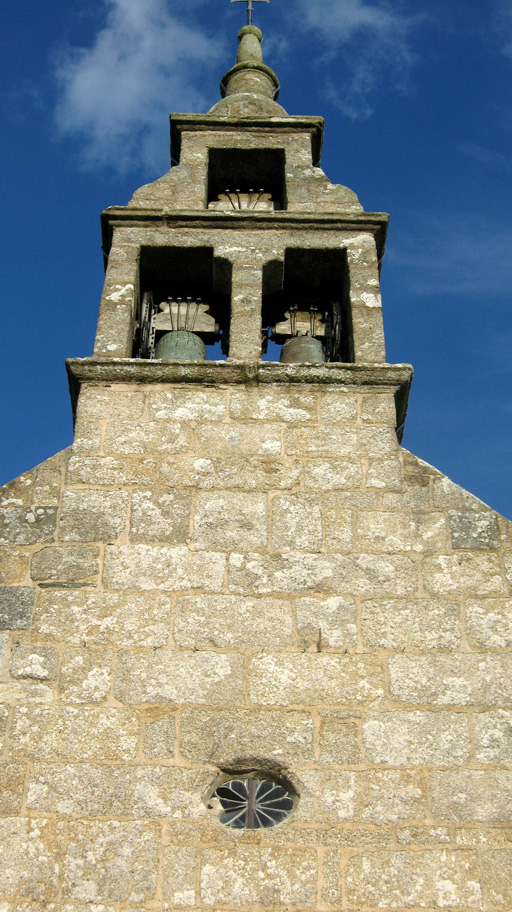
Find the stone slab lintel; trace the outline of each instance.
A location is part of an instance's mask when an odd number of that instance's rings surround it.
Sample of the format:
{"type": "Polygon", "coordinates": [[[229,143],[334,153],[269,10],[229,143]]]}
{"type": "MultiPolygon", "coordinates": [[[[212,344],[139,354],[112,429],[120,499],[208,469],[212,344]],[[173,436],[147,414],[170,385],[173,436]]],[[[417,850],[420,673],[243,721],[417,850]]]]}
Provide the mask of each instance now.
{"type": "Polygon", "coordinates": [[[375,238],[379,263],[383,259],[389,221],[389,215],[385,213],[356,212],[352,213],[316,213],[290,212],[286,210],[269,212],[257,212],[202,210],[181,210],[170,214],[162,209],[144,209],[125,207],[110,207],[102,213],[102,249],[107,262],[111,247],[114,229],[120,227],[129,228],[156,227],[164,230],[173,229],[192,228],[209,231],[226,229],[249,230],[303,230],[310,229],[357,232],[372,234],[375,238]]]}
{"type": "Polygon", "coordinates": [[[179,163],[181,148],[181,136],[183,132],[208,132],[219,131],[223,133],[244,131],[249,132],[273,133],[278,132],[283,133],[306,132],[311,134],[313,160],[315,164],[320,162],[323,141],[324,125],[324,118],[316,116],[286,116],[278,117],[260,116],[244,117],[243,121],[237,118],[217,118],[211,115],[174,113],[170,115],[171,141],[171,158],[174,163],[179,163]]]}

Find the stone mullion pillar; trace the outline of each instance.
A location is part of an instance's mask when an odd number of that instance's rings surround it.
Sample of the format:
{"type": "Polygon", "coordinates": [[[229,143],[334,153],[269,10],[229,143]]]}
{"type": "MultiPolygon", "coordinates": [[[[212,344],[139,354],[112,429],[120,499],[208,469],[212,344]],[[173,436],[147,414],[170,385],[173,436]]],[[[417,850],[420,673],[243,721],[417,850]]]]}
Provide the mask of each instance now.
{"type": "Polygon", "coordinates": [[[259,361],[261,357],[262,339],[261,335],[262,313],[262,265],[259,260],[253,264],[232,262],[232,288],[229,353],[229,360],[236,360],[259,361]]]}
{"type": "Polygon", "coordinates": [[[377,251],[373,237],[363,237],[360,244],[347,248],[347,257],[350,305],[352,323],[354,356],[355,363],[386,363],[386,357],[377,251]]]}
{"type": "Polygon", "coordinates": [[[135,314],[138,293],[140,249],[139,245],[124,245],[120,242],[122,238],[119,231],[115,231],[102,293],[94,351],[96,357],[132,358],[132,354],[135,314]]]}

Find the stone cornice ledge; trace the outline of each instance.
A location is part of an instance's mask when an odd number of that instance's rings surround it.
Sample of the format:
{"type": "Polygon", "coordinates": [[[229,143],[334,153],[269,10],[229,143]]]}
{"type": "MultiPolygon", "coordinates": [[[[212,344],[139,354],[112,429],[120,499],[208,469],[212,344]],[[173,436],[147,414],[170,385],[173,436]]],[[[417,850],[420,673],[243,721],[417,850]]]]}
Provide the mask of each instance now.
{"type": "Polygon", "coordinates": [[[283,364],[272,362],[222,361],[180,362],[110,358],[79,358],[66,360],[73,410],[74,414],[81,383],[145,383],[200,384],[211,388],[227,384],[261,385],[266,384],[309,384],[325,386],[343,386],[349,389],[374,388],[394,390],[397,409],[397,433],[401,439],[413,374],[413,366],[405,364],[347,364],[337,363],[315,364],[283,364]]]}

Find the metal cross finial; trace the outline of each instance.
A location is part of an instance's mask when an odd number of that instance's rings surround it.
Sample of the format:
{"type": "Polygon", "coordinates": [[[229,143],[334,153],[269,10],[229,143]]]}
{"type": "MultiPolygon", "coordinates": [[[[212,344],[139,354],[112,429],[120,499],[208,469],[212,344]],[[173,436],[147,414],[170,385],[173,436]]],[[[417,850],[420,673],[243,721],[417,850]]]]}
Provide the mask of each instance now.
{"type": "Polygon", "coordinates": [[[231,0],[231,2],[247,2],[247,24],[252,25],[253,2],[265,2],[269,4],[270,0],[231,0]]]}

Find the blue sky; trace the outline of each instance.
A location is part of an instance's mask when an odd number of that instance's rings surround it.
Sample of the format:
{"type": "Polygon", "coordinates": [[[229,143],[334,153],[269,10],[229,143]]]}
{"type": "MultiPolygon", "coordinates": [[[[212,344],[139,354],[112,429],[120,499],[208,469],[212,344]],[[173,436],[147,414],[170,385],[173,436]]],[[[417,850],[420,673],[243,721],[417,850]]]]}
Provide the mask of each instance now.
{"type": "MultiPolygon", "coordinates": [[[[281,79],[280,103],[292,114],[323,114],[327,122],[322,166],[331,180],[354,188],[366,210],[392,213],[382,280],[388,361],[413,363],[415,374],[404,445],[506,515],[512,518],[512,326],[510,318],[512,298],[512,0],[274,0],[256,4],[254,20],[264,30],[266,59],[281,79]]],[[[3,10],[0,106],[3,127],[0,148],[3,181],[2,268],[3,357],[0,362],[4,443],[0,453],[0,484],[37,464],[72,442],[72,428],[64,358],[91,355],[103,274],[98,214],[109,205],[124,205],[138,186],[161,175],[169,168],[168,111],[206,111],[218,98],[218,80],[234,61],[237,29],[245,22],[244,4],[220,0],[65,0],[26,0],[3,10]]]]}

